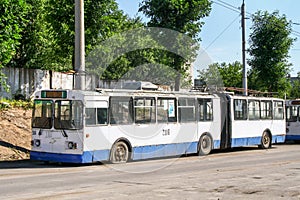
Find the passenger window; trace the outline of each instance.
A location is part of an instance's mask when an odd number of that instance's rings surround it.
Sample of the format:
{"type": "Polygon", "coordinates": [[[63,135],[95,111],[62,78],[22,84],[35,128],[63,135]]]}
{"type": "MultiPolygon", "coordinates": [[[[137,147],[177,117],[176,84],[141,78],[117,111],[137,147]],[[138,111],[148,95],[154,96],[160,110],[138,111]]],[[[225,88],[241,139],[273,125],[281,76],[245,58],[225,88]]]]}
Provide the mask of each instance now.
{"type": "Polygon", "coordinates": [[[155,99],[153,98],[139,98],[134,100],[135,121],[135,123],[155,123],[156,121],[155,101],[155,99]]]}
{"type": "Polygon", "coordinates": [[[129,124],[133,123],[132,104],[132,98],[128,97],[111,97],[110,100],[110,123],[113,124],[129,124]]]}
{"type": "Polygon", "coordinates": [[[85,111],[85,119],[86,125],[95,125],[96,123],[96,108],[86,108],[85,111]]]}
{"type": "Polygon", "coordinates": [[[234,102],[234,119],[237,120],[247,120],[247,104],[246,100],[242,99],[235,99],[234,102]]]}
{"type": "Polygon", "coordinates": [[[286,121],[291,122],[296,122],[298,119],[298,106],[288,106],[286,109],[286,121]]]}
{"type": "Polygon", "coordinates": [[[179,103],[178,107],[179,115],[178,113],[179,122],[190,122],[195,121],[195,99],[189,98],[179,98],[178,103],[179,103]]]}
{"type": "Polygon", "coordinates": [[[248,107],[249,120],[256,120],[260,119],[260,105],[259,101],[255,100],[249,100],[248,107]]]}
{"type": "Polygon", "coordinates": [[[283,102],[281,101],[274,101],[274,119],[280,120],[284,119],[284,111],[283,102]]]}
{"type": "Polygon", "coordinates": [[[107,108],[97,108],[97,124],[106,125],[108,122],[107,108]]]}
{"type": "Polygon", "coordinates": [[[270,101],[261,101],[261,119],[272,119],[272,102],[270,101]]]}
{"type": "Polygon", "coordinates": [[[158,98],[157,105],[157,121],[160,122],[175,122],[177,121],[176,114],[176,99],[166,98],[158,98]]]}
{"type": "Polygon", "coordinates": [[[198,99],[198,107],[199,117],[199,121],[212,121],[213,119],[213,107],[212,100],[210,99],[198,99]]]}

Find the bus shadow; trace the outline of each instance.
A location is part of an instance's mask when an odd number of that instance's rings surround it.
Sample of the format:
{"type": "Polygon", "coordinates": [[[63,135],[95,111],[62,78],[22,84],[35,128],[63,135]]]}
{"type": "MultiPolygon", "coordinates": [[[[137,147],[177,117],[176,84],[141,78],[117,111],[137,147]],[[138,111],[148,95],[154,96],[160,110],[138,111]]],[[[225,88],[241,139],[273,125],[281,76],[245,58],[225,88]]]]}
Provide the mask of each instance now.
{"type": "MultiPolygon", "coordinates": [[[[5,169],[38,168],[71,168],[78,167],[91,166],[95,166],[100,165],[98,166],[110,165],[109,161],[90,163],[86,164],[80,163],[63,163],[51,162],[33,161],[29,159],[28,159],[23,160],[1,161],[0,162],[0,169],[5,169]]],[[[224,149],[216,149],[212,150],[210,154],[215,155],[227,154],[236,152],[255,151],[259,151],[264,150],[256,146],[252,146],[248,147],[239,147],[224,149]]],[[[145,159],[138,160],[134,160],[130,161],[130,163],[141,162],[154,161],[152,160],[170,159],[179,158],[190,157],[199,156],[195,153],[191,154],[186,154],[174,156],[161,157],[145,159]]],[[[278,144],[274,145],[273,145],[271,149],[276,149],[278,145],[286,145],[286,143],[282,143],[284,144],[278,144]]],[[[295,143],[290,143],[291,145],[295,145],[295,143]]],[[[24,149],[28,152],[30,150],[24,149]]],[[[211,155],[207,155],[208,157],[211,155]]]]}
{"type": "Polygon", "coordinates": [[[65,163],[49,162],[37,161],[33,161],[29,159],[24,159],[22,160],[3,161],[0,161],[0,169],[30,169],[49,168],[47,169],[54,168],[69,168],[80,167],[96,165],[104,165],[104,163],[92,163],[88,164],[76,163],[65,163]]]}
{"type": "Polygon", "coordinates": [[[30,151],[31,150],[18,146],[14,145],[10,143],[4,141],[0,141],[0,146],[2,146],[8,148],[14,149],[24,153],[29,153],[30,151]]]}

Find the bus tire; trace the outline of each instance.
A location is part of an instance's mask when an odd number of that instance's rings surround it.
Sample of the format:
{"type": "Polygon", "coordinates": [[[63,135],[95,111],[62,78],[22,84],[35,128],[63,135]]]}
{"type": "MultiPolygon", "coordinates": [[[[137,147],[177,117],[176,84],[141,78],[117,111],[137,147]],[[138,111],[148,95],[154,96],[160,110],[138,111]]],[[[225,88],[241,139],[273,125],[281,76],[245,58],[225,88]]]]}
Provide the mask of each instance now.
{"type": "Polygon", "coordinates": [[[114,144],[111,150],[110,158],[110,162],[114,164],[125,163],[128,161],[129,157],[129,151],[128,147],[126,143],[122,141],[118,141],[118,142],[114,144]]]}
{"type": "Polygon", "coordinates": [[[203,134],[200,138],[199,143],[199,150],[198,154],[199,156],[203,156],[207,155],[211,152],[212,148],[212,140],[211,136],[207,134],[203,134]]]}
{"type": "Polygon", "coordinates": [[[272,142],[271,134],[267,131],[264,131],[262,135],[261,141],[261,145],[259,147],[263,149],[266,149],[271,148],[272,142]]]}

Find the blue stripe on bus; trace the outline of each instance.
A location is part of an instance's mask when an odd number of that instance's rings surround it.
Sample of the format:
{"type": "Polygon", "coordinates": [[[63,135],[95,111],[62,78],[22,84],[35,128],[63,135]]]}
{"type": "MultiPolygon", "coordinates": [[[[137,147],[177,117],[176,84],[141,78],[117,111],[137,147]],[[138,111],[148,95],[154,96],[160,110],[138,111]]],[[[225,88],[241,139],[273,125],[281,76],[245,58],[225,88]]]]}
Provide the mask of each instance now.
{"type": "Polygon", "coordinates": [[[55,153],[41,152],[31,151],[30,154],[30,158],[31,160],[42,161],[59,162],[70,163],[90,163],[100,161],[104,161],[109,159],[109,150],[98,150],[96,151],[86,151],[82,153],[84,154],[69,154],[55,153]]]}
{"type": "Polygon", "coordinates": [[[300,140],[300,135],[286,135],[286,139],[287,141],[300,140]]]}
{"type": "Polygon", "coordinates": [[[146,146],[134,147],[133,150],[133,160],[137,160],[154,158],[170,156],[182,155],[186,154],[195,153],[197,152],[197,147],[198,143],[196,142],[192,142],[190,143],[184,143],[170,144],[166,144],[156,145],[146,146]]]}
{"type": "MultiPolygon", "coordinates": [[[[188,143],[166,144],[156,145],[142,146],[133,148],[133,160],[138,160],[171,156],[182,155],[194,153],[197,153],[198,142],[192,142],[188,143]]],[[[43,161],[61,162],[70,163],[90,163],[100,161],[105,161],[109,160],[109,156],[110,150],[97,150],[95,151],[86,151],[81,154],[63,154],[55,153],[39,152],[31,151],[30,155],[30,159],[34,160],[43,161]]],[[[252,138],[241,138],[231,139],[232,147],[237,147],[255,145],[259,145],[262,137],[254,137],[252,138]]],[[[285,140],[285,136],[283,135],[272,136],[272,143],[283,143],[285,140]]],[[[220,149],[220,140],[215,140],[213,149],[220,149]]]]}

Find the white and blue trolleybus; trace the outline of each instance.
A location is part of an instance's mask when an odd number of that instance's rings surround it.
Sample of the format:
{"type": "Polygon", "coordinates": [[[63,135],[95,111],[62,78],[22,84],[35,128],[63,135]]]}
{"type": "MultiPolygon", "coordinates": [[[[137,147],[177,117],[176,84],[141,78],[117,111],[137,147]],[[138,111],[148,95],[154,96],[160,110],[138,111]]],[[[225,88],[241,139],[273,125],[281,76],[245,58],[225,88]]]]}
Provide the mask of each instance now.
{"type": "Polygon", "coordinates": [[[32,123],[32,149],[30,155],[31,160],[73,163],[88,163],[106,161],[116,163],[153,158],[197,153],[201,155],[207,155],[214,149],[222,149],[257,145],[263,148],[270,148],[273,143],[281,143],[285,141],[285,128],[284,100],[276,98],[241,96],[237,96],[232,93],[226,93],[210,94],[197,91],[184,92],[129,90],[120,90],[100,89],[96,91],[64,90],[47,90],[37,91],[34,95],[34,105],[32,123]]]}
{"type": "Polygon", "coordinates": [[[300,104],[300,100],[287,100],[286,103],[286,141],[295,141],[299,142],[300,140],[300,123],[299,114],[300,104]]]}

